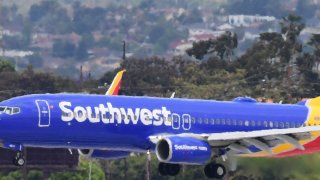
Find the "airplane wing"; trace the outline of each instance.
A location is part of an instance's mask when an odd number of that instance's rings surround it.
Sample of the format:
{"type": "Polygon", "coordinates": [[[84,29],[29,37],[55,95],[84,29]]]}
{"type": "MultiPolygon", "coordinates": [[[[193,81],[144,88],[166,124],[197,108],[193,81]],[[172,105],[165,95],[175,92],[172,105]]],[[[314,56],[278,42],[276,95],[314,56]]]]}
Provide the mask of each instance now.
{"type": "MultiPolygon", "coordinates": [[[[308,143],[320,136],[320,126],[306,126],[304,127],[292,128],[284,129],[280,129],[260,130],[245,132],[231,132],[203,134],[199,134],[187,133],[180,134],[177,136],[190,137],[203,140],[208,142],[212,148],[227,148],[231,150],[231,154],[252,154],[253,152],[248,148],[254,146],[262,151],[266,155],[271,155],[276,154],[282,152],[285,147],[289,151],[295,149],[305,150],[303,145],[308,143]]],[[[166,136],[173,136],[166,134],[156,136],[151,136],[150,140],[154,143],[166,136]]]]}
{"type": "Polygon", "coordinates": [[[124,70],[119,71],[115,77],[114,78],[112,82],[112,83],[109,88],[105,94],[106,95],[118,95],[119,90],[121,85],[123,73],[127,70],[124,69],[124,70]]]}

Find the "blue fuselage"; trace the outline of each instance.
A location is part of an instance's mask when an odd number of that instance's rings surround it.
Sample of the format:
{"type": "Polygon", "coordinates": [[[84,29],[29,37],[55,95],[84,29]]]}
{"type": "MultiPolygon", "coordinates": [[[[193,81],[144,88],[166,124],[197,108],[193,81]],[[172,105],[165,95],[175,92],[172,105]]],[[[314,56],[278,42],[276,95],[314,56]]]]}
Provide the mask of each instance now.
{"type": "Polygon", "coordinates": [[[179,99],[144,97],[114,96],[69,94],[42,94],[40,95],[29,95],[14,98],[1,102],[0,107],[19,107],[19,112],[10,114],[3,112],[0,116],[0,138],[3,142],[19,143],[28,146],[79,148],[100,148],[133,151],[144,151],[148,149],[154,150],[154,145],[148,138],[153,135],[191,133],[197,134],[242,131],[247,131],[267,129],[278,129],[302,126],[307,120],[308,112],[308,107],[304,105],[291,105],[269,104],[241,101],[223,101],[179,99]]]}

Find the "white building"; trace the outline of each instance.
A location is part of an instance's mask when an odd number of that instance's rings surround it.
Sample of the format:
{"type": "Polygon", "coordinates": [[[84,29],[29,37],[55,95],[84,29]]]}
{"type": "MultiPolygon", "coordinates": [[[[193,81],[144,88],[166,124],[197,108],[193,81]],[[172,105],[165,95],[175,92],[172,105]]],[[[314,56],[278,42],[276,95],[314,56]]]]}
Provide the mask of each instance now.
{"type": "Polygon", "coordinates": [[[189,42],[190,43],[183,43],[177,46],[174,51],[174,55],[176,56],[181,55],[185,55],[187,50],[193,47],[193,44],[189,42]]]}
{"type": "Polygon", "coordinates": [[[229,15],[228,18],[228,23],[234,26],[239,27],[244,27],[248,26],[253,23],[263,22],[267,22],[274,21],[277,19],[273,16],[269,16],[251,15],[229,15]]]}

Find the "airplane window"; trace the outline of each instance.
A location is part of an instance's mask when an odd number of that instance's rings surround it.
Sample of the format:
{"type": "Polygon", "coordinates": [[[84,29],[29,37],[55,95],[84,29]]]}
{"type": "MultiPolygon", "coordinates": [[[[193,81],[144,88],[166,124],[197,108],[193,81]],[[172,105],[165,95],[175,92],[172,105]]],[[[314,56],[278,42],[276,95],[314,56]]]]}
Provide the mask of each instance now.
{"type": "Polygon", "coordinates": [[[242,119],[241,121],[240,119],[238,125],[241,126],[243,125],[242,119]]]}
{"type": "Polygon", "coordinates": [[[246,125],[244,126],[249,126],[249,121],[247,119],[244,124],[246,125]]]}
{"type": "Polygon", "coordinates": [[[266,121],[264,121],[263,125],[264,123],[264,127],[268,127],[268,122],[266,121]]]}
{"type": "Polygon", "coordinates": [[[282,122],[280,122],[280,128],[284,128],[284,123],[282,122]]]}
{"type": "Polygon", "coordinates": [[[296,126],[297,128],[301,126],[301,124],[300,123],[296,123],[296,126]]]}
{"type": "Polygon", "coordinates": [[[172,117],[168,117],[168,121],[171,122],[172,122],[172,117]]]}
{"type": "Polygon", "coordinates": [[[289,128],[289,122],[286,122],[286,128],[289,128]]]}
{"type": "Polygon", "coordinates": [[[237,122],[234,118],[233,123],[233,125],[236,126],[237,124],[237,122]]]}
{"type": "Polygon", "coordinates": [[[122,119],[126,119],[125,115],[122,115],[122,119]]]}
{"type": "Polygon", "coordinates": [[[252,120],[251,122],[251,126],[255,126],[255,121],[252,120]]]}
{"type": "Polygon", "coordinates": [[[221,122],[222,125],[225,125],[226,124],[225,119],[222,119],[221,122]]]}
{"type": "Polygon", "coordinates": [[[207,117],[205,120],[204,118],[204,123],[207,124],[209,123],[209,119],[207,117]]]}
{"type": "Polygon", "coordinates": [[[193,116],[192,118],[192,123],[195,124],[196,122],[196,120],[193,116]]]}
{"type": "Polygon", "coordinates": [[[5,106],[0,106],[0,112],[4,112],[6,108],[5,106]]]}
{"type": "Polygon", "coordinates": [[[216,124],[220,125],[218,124],[220,124],[220,119],[216,119],[216,124]]]}
{"type": "Polygon", "coordinates": [[[274,125],[277,129],[279,125],[277,120],[276,122],[275,120],[274,125]]]}
{"type": "Polygon", "coordinates": [[[103,119],[106,119],[106,114],[103,114],[103,119]]]}
{"type": "Polygon", "coordinates": [[[295,127],[295,123],[293,121],[291,124],[291,128],[294,128],[295,127]]]}
{"type": "Polygon", "coordinates": [[[199,124],[202,124],[202,118],[199,118],[198,121],[199,124]]]}
{"type": "Polygon", "coordinates": [[[229,119],[227,119],[227,125],[231,125],[231,120],[229,119]]]}
{"type": "Polygon", "coordinates": [[[269,125],[272,129],[273,125],[273,122],[271,121],[270,120],[269,125]]]}
{"type": "Polygon", "coordinates": [[[257,126],[261,126],[261,121],[258,121],[257,124],[257,126]]]}
{"type": "Polygon", "coordinates": [[[211,124],[214,124],[214,119],[211,119],[211,124]]]}

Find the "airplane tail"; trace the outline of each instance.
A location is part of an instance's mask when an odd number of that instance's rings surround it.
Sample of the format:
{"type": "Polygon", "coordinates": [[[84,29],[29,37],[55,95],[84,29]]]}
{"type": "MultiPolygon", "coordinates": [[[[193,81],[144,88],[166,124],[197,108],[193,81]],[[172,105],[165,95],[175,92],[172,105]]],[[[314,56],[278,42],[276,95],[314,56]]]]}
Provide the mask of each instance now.
{"type": "Polygon", "coordinates": [[[121,85],[123,73],[127,70],[124,69],[120,71],[116,74],[116,75],[112,82],[112,83],[109,88],[105,94],[106,95],[118,95],[119,90],[121,85]]]}

